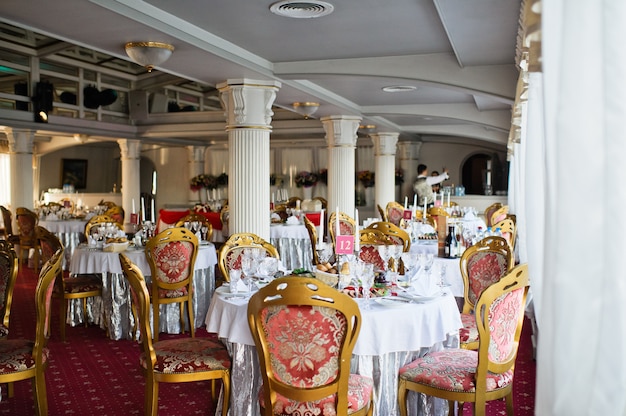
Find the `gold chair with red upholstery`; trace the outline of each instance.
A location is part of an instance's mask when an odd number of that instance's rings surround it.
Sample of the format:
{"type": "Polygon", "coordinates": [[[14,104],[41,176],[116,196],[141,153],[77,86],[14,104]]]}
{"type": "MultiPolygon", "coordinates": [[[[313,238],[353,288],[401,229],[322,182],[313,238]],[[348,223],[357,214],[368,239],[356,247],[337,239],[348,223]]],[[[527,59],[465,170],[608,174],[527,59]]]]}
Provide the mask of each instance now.
{"type": "Polygon", "coordinates": [[[386,206],[386,219],[382,221],[389,222],[393,224],[398,227],[404,224],[404,206],[399,203],[395,201],[390,201],[386,206]]]}
{"type": "Polygon", "coordinates": [[[158,391],[160,382],[174,383],[212,380],[212,399],[217,400],[215,380],[221,380],[223,393],[222,415],[227,415],[230,398],[230,374],[231,362],[227,349],[220,341],[209,338],[178,338],[153,342],[150,324],[150,295],[143,275],[140,269],[129,260],[124,254],[120,252],[119,259],[125,276],[129,284],[133,307],[138,317],[143,352],[140,357],[140,364],[143,369],[146,378],[145,389],[145,415],[157,416],[158,410],[158,391]]]}
{"type": "Polygon", "coordinates": [[[380,230],[369,228],[365,228],[359,232],[360,241],[359,259],[366,263],[373,264],[376,271],[385,270],[388,265],[386,265],[379,252],[378,247],[382,245],[392,245],[393,243],[389,237],[385,233],[380,230]]]}
{"type": "Polygon", "coordinates": [[[0,340],[7,338],[9,331],[10,314],[12,301],[13,292],[18,273],[18,261],[17,256],[11,244],[5,240],[0,240],[0,327],[0,340]]]}
{"type": "Polygon", "coordinates": [[[308,233],[312,251],[312,265],[316,265],[320,263],[318,253],[316,249],[316,246],[318,238],[317,233],[317,229],[313,222],[305,216],[303,216],[303,221],[308,233]]]}
{"type": "Polygon", "coordinates": [[[237,233],[230,236],[226,242],[220,248],[218,254],[218,266],[225,280],[230,282],[229,271],[235,269],[241,269],[241,261],[246,249],[261,249],[265,251],[266,257],[280,258],[278,251],[273,245],[255,234],[249,233],[237,233]]]}
{"type": "Polygon", "coordinates": [[[30,248],[34,250],[33,263],[35,271],[38,271],[39,267],[40,255],[39,257],[40,250],[35,230],[38,224],[38,217],[36,213],[24,207],[21,207],[16,209],[16,219],[19,231],[19,240],[18,244],[20,248],[18,253],[19,264],[21,265],[24,252],[26,253],[27,263],[28,261],[30,248]]]}
{"type": "Polygon", "coordinates": [[[159,330],[160,304],[179,303],[181,331],[185,329],[184,310],[186,306],[191,338],[195,337],[195,325],[193,305],[193,283],[194,267],[198,249],[198,239],[190,230],[180,227],[175,227],[163,231],[149,240],[146,245],[146,255],[151,271],[151,299],[153,307],[154,337],[155,342],[158,341],[159,330]]]}
{"type": "Polygon", "coordinates": [[[484,216],[485,222],[487,227],[492,226],[491,218],[492,218],[493,213],[499,209],[503,206],[501,202],[495,202],[487,207],[484,211],[484,216]]]}
{"type": "MultiPolygon", "coordinates": [[[[63,250],[58,250],[42,268],[35,292],[36,319],[34,340],[15,338],[0,341],[0,383],[14,383],[22,380],[33,379],[32,386],[34,401],[35,415],[48,415],[48,409],[45,376],[44,372],[48,366],[50,355],[49,350],[46,346],[49,335],[48,330],[49,326],[51,298],[56,277],[61,270],[61,264],[63,256],[63,250]]],[[[9,397],[12,397],[12,388],[9,386],[9,397]]]]}
{"type": "Polygon", "coordinates": [[[125,214],[124,209],[120,206],[116,205],[107,209],[104,214],[104,215],[108,216],[113,219],[116,223],[122,226],[123,226],[124,222],[125,214]]]}
{"type": "Polygon", "coordinates": [[[495,229],[499,228],[502,234],[502,237],[506,239],[513,250],[515,248],[516,238],[516,224],[512,218],[506,218],[496,223],[492,227],[495,231],[495,229]]]}
{"type": "Polygon", "coordinates": [[[328,228],[331,239],[334,246],[335,244],[336,235],[336,230],[337,220],[339,223],[339,235],[355,235],[357,229],[357,225],[354,219],[348,215],[339,211],[338,220],[336,218],[338,214],[334,211],[330,213],[328,220],[328,228]]]}
{"type": "Polygon", "coordinates": [[[350,373],[351,354],[360,330],[361,316],[358,305],[353,299],[316,279],[291,276],[276,279],[253,295],[248,304],[248,321],[255,343],[262,375],[263,385],[258,397],[263,415],[301,415],[306,414],[371,415],[373,411],[372,400],[373,382],[371,378],[350,373]]]}
{"type": "Polygon", "coordinates": [[[515,266],[512,249],[503,237],[491,236],[482,239],[476,244],[468,248],[461,257],[460,264],[461,273],[464,283],[464,303],[461,318],[464,326],[459,330],[461,348],[474,349],[478,348],[479,342],[475,316],[475,305],[483,291],[498,281],[515,266]]]}
{"type": "Polygon", "coordinates": [[[9,240],[13,237],[13,242],[18,242],[18,237],[13,235],[12,226],[12,214],[10,210],[3,206],[0,206],[0,210],[2,214],[3,226],[2,233],[5,240],[9,240]]]}
{"type": "Polygon", "coordinates": [[[213,228],[212,224],[208,218],[200,214],[192,212],[183,217],[175,223],[175,227],[184,227],[185,223],[197,222],[201,224],[202,227],[207,227],[206,237],[206,241],[211,241],[212,236],[213,232],[213,228]]]}
{"type": "Polygon", "coordinates": [[[485,289],[476,303],[476,312],[474,316],[480,339],[478,350],[450,349],[429,353],[400,368],[398,398],[401,416],[407,416],[407,392],[412,391],[447,400],[449,404],[449,414],[455,414],[454,403],[473,402],[473,415],[484,416],[487,401],[506,398],[507,415],[513,416],[513,390],[514,368],[524,316],[525,302],[528,289],[528,269],[526,263],[510,271],[499,281],[485,289]]]}
{"type": "MultiPolygon", "coordinates": [[[[61,271],[55,282],[54,296],[60,299],[59,303],[60,333],[62,342],[66,341],[66,320],[68,301],[74,299],[80,299],[82,304],[83,320],[86,328],[88,325],[88,318],[87,299],[91,297],[102,296],[102,280],[98,275],[92,274],[79,275],[70,277],[64,277],[61,271]]],[[[37,226],[36,231],[42,253],[42,257],[43,261],[48,261],[58,249],[63,249],[63,245],[57,236],[41,226],[37,226]]]]}

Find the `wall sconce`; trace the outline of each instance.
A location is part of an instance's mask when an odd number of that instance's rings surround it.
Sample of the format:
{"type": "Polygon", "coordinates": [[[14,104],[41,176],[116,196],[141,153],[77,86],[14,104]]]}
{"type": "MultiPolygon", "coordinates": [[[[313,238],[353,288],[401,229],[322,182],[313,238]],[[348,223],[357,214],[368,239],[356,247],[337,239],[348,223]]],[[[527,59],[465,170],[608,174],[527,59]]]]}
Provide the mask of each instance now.
{"type": "Polygon", "coordinates": [[[174,50],[174,46],[165,43],[157,42],[129,42],[125,44],[125,50],[128,56],[136,63],[145,67],[150,73],[155,66],[159,66],[170,58],[174,50]]]}

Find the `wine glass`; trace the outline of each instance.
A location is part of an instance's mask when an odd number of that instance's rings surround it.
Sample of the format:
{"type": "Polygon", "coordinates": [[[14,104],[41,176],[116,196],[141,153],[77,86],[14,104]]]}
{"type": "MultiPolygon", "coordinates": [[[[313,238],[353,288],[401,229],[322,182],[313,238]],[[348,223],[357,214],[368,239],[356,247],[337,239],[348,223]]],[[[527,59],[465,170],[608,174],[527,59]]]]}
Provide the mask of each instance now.
{"type": "Polygon", "coordinates": [[[392,246],[388,246],[390,251],[390,257],[393,258],[394,262],[394,270],[395,272],[399,272],[399,261],[403,252],[403,246],[401,245],[390,245],[392,246]]]}
{"type": "Polygon", "coordinates": [[[442,291],[445,285],[446,267],[447,266],[443,263],[440,264],[439,276],[438,285],[440,288],[442,291]]]}
{"type": "Polygon", "coordinates": [[[241,281],[241,276],[242,272],[241,269],[233,269],[229,271],[229,276],[230,280],[229,285],[230,293],[238,293],[238,286],[240,279],[241,281]]]}
{"type": "Polygon", "coordinates": [[[389,260],[391,257],[390,246],[386,245],[382,244],[384,245],[378,245],[377,248],[378,252],[380,256],[383,261],[383,271],[387,271],[388,267],[389,260]]]}
{"type": "Polygon", "coordinates": [[[201,229],[202,235],[202,239],[203,241],[207,241],[208,234],[208,226],[204,225],[202,225],[201,229]]]}
{"type": "Polygon", "coordinates": [[[318,244],[317,243],[316,249],[317,255],[318,253],[318,258],[319,262],[323,264],[329,262],[330,258],[331,258],[333,253],[332,250],[332,244],[323,242],[322,242],[318,244]]]}
{"type": "Polygon", "coordinates": [[[243,280],[249,288],[249,291],[252,291],[253,279],[253,275],[257,272],[257,267],[256,260],[252,257],[244,256],[241,260],[241,269],[243,276],[243,280]]]}
{"type": "Polygon", "coordinates": [[[365,308],[369,308],[369,302],[371,295],[371,289],[374,283],[375,276],[373,266],[374,265],[362,262],[362,266],[360,269],[360,276],[361,284],[363,292],[363,296],[365,308]]]}

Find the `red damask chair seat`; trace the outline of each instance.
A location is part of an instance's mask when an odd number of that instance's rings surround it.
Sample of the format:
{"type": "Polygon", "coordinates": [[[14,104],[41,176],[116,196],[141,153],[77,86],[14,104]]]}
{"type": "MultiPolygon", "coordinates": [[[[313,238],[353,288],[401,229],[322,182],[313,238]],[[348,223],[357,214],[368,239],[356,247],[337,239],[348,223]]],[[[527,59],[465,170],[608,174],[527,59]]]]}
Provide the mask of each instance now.
{"type": "Polygon", "coordinates": [[[359,254],[359,258],[364,262],[374,265],[374,270],[378,271],[385,270],[385,266],[384,262],[379,253],[378,249],[376,245],[362,245],[359,254]]]}
{"type": "Polygon", "coordinates": [[[227,241],[223,244],[218,253],[218,267],[223,276],[226,281],[230,281],[229,270],[237,270],[241,269],[241,262],[246,249],[261,249],[265,251],[266,257],[270,257],[279,258],[279,254],[276,248],[270,243],[255,234],[249,233],[237,233],[230,236],[227,241]]]}
{"type": "MultiPolygon", "coordinates": [[[[412,382],[438,389],[449,391],[476,392],[475,372],[478,362],[478,351],[461,349],[447,352],[434,352],[401,368],[400,373],[401,377],[412,382]]],[[[487,372],[486,381],[487,391],[492,391],[510,386],[513,381],[513,369],[500,374],[487,372]]]]}
{"type": "MultiPolygon", "coordinates": [[[[35,368],[35,359],[33,356],[34,341],[23,339],[10,339],[0,342],[0,373],[10,373],[20,371],[24,371],[35,368]]],[[[49,357],[49,349],[45,346],[42,350],[42,362],[45,366],[49,357]]]]}
{"type": "Polygon", "coordinates": [[[66,278],[64,284],[65,293],[71,294],[98,291],[102,290],[102,283],[99,277],[92,276],[79,276],[75,277],[66,278]]]}
{"type": "MultiPolygon", "coordinates": [[[[274,415],[281,416],[296,416],[310,414],[316,414],[316,409],[334,409],[336,399],[335,395],[327,396],[326,398],[312,402],[300,402],[289,399],[277,393],[276,401],[273,409],[274,415]]],[[[348,382],[348,415],[361,411],[369,405],[373,387],[373,382],[371,378],[354,374],[350,374],[348,382]]],[[[259,396],[260,407],[265,408],[264,391],[262,386],[259,396]]],[[[322,415],[328,414],[323,411],[322,415]]]]}
{"type": "MultiPolygon", "coordinates": [[[[152,344],[156,355],[156,360],[154,367],[154,372],[167,374],[180,373],[219,371],[229,372],[231,361],[227,351],[222,344],[218,341],[206,338],[187,338],[183,339],[162,340],[152,344]]],[[[150,368],[149,364],[146,360],[145,354],[140,355],[140,364],[144,369],[149,370],[150,368]]]]}

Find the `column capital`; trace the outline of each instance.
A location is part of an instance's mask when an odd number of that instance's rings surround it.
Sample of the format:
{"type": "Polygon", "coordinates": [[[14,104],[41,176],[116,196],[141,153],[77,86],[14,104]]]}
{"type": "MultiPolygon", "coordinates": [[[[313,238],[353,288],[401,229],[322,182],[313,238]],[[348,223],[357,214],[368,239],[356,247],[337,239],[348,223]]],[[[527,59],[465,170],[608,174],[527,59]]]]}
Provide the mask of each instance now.
{"type": "Polygon", "coordinates": [[[140,159],[140,155],[141,143],[139,140],[119,139],[117,141],[120,148],[121,159],[140,159]]]}
{"type": "Polygon", "coordinates": [[[204,162],[205,157],[205,153],[207,148],[206,146],[187,146],[188,152],[189,160],[193,162],[204,162]]]}
{"type": "Polygon", "coordinates": [[[35,130],[23,129],[5,128],[5,133],[7,137],[9,148],[9,153],[18,154],[33,154],[34,146],[34,140],[35,130]]]}
{"type": "Polygon", "coordinates": [[[320,118],[326,134],[326,139],[328,146],[340,147],[344,146],[355,147],[357,140],[357,131],[362,119],[360,117],[352,116],[329,116],[320,118]]]}
{"type": "Polygon", "coordinates": [[[424,143],[421,141],[402,141],[398,143],[398,152],[400,160],[418,160],[421,147],[424,143]]]}
{"type": "Polygon", "coordinates": [[[271,123],[273,114],[272,107],[277,92],[281,86],[281,83],[276,81],[265,81],[245,79],[230,79],[223,83],[217,85],[220,95],[220,99],[225,110],[225,114],[227,122],[226,131],[243,128],[271,130],[271,123]]]}
{"type": "Polygon", "coordinates": [[[390,155],[395,156],[397,148],[396,146],[398,142],[399,133],[387,132],[378,132],[370,135],[371,138],[374,145],[374,152],[375,156],[390,155]]]}

